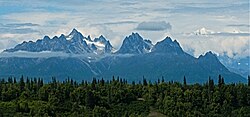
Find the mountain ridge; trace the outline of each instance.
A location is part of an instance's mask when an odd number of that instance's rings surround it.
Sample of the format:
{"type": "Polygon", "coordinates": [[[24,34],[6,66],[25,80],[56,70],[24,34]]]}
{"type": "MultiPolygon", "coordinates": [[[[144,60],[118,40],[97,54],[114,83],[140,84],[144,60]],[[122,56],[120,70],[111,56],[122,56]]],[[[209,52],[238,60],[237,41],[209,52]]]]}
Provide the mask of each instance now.
{"type": "Polygon", "coordinates": [[[85,37],[75,29],[73,29],[70,34],[66,36],[62,34],[59,38],[56,36],[51,39],[47,35],[42,39],[35,42],[24,42],[14,47],[14,48],[5,50],[4,53],[15,52],[22,50],[32,52],[52,51],[70,53],[82,55],[86,55],[86,57],[80,58],[61,58],[55,57],[39,59],[40,58],[0,58],[0,68],[4,70],[0,71],[2,76],[26,74],[26,75],[48,77],[52,76],[65,77],[72,77],[76,79],[80,79],[84,76],[89,78],[96,77],[102,77],[107,78],[115,75],[135,80],[143,76],[151,80],[155,80],[161,77],[168,78],[165,80],[171,80],[182,81],[184,76],[190,80],[188,81],[193,83],[197,82],[201,83],[206,82],[209,76],[215,79],[221,74],[226,77],[225,82],[246,82],[246,79],[236,74],[229,71],[218,59],[215,54],[210,51],[198,58],[196,58],[184,52],[179,43],[175,40],[173,41],[169,36],[153,45],[151,41],[144,39],[137,33],[133,33],[125,38],[119,50],[115,51],[110,42],[102,35],[97,38],[91,39],[90,36],[85,37]],[[88,53],[95,55],[89,57],[88,53]]]}
{"type": "Polygon", "coordinates": [[[78,31],[74,28],[68,35],[61,34],[59,37],[55,36],[52,39],[48,36],[44,36],[43,39],[39,39],[35,42],[31,41],[27,42],[25,41],[22,43],[15,46],[14,48],[6,49],[2,52],[12,52],[23,51],[32,52],[53,51],[57,52],[59,51],[68,53],[81,54],[91,53],[102,54],[108,53],[109,54],[144,54],[149,53],[154,51],[157,52],[161,53],[162,52],[160,51],[172,53],[170,52],[175,51],[174,53],[182,53],[184,52],[180,46],[180,45],[176,40],[172,41],[171,37],[166,37],[166,38],[158,42],[154,45],[151,40],[145,39],[144,40],[142,36],[137,33],[132,32],[132,34],[128,36],[125,37],[120,48],[116,51],[109,41],[102,35],[92,40],[90,36],[86,37],[84,36],[78,31]],[[174,51],[173,49],[172,51],[170,46],[174,46],[174,51]],[[168,46],[169,47],[164,47],[164,46],[168,46]]]}
{"type": "Polygon", "coordinates": [[[56,36],[55,35],[52,39],[48,36],[44,36],[44,38],[43,39],[39,39],[36,41],[35,42],[31,41],[28,42],[24,41],[23,43],[19,44],[13,48],[4,50],[3,52],[9,52],[24,51],[33,52],[52,51],[60,51],[68,53],[80,54],[91,53],[109,53],[113,50],[113,46],[110,43],[105,37],[101,35],[99,38],[95,38],[94,40],[91,40],[90,36],[86,37],[85,37],[79,32],[75,29],[73,29],[70,34],[67,35],[61,34],[59,38],[56,36]]]}

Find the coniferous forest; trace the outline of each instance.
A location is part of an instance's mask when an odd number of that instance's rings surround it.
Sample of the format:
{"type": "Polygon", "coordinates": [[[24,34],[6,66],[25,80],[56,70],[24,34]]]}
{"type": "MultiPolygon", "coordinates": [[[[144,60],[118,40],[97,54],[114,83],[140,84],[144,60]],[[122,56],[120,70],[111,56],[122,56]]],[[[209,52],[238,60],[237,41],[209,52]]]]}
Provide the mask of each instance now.
{"type": "Polygon", "coordinates": [[[250,82],[247,84],[240,83],[234,84],[225,84],[223,76],[219,76],[218,81],[215,81],[209,78],[206,84],[187,84],[187,80],[184,76],[182,83],[170,81],[164,81],[164,77],[155,82],[148,81],[144,78],[139,82],[129,82],[125,79],[114,77],[110,80],[96,79],[95,78],[90,82],[85,81],[77,82],[69,78],[64,81],[58,81],[54,76],[49,83],[44,83],[43,79],[37,78],[30,78],[21,76],[21,77],[17,79],[13,77],[6,79],[1,79],[0,84],[0,117],[11,116],[56,116],[61,117],[65,116],[80,117],[128,117],[167,116],[171,117],[184,116],[201,116],[219,116],[223,117],[230,116],[234,117],[235,116],[245,117],[250,116],[250,82]]]}

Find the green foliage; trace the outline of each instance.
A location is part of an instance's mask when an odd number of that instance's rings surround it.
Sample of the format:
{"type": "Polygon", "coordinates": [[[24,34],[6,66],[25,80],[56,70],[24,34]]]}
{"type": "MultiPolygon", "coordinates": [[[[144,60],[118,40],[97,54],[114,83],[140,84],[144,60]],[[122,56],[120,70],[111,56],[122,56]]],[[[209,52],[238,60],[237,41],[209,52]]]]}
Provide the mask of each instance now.
{"type": "Polygon", "coordinates": [[[90,117],[141,117],[157,115],[165,116],[250,116],[250,88],[249,84],[224,84],[224,79],[220,74],[217,86],[211,78],[209,78],[207,83],[203,84],[187,84],[186,78],[183,79],[183,84],[171,81],[165,82],[163,77],[154,83],[149,82],[143,77],[142,83],[138,83],[133,82],[130,84],[124,79],[114,77],[109,81],[93,78],[92,82],[83,81],[78,83],[69,78],[62,82],[57,81],[55,77],[53,77],[51,82],[44,84],[42,79],[38,78],[25,78],[22,76],[17,82],[15,78],[9,77],[5,82],[5,79],[0,80],[0,117],[5,116],[55,116],[90,117]]]}

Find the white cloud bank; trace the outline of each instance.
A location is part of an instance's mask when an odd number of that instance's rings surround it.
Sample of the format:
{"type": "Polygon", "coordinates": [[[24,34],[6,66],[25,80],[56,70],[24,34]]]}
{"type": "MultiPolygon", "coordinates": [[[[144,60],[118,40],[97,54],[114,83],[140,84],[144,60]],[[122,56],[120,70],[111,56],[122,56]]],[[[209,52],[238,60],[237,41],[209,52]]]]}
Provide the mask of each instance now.
{"type": "Polygon", "coordinates": [[[187,39],[182,39],[180,40],[185,50],[196,57],[205,52],[205,50],[210,50],[215,52],[221,55],[226,54],[230,57],[237,57],[235,58],[241,57],[245,57],[250,55],[250,37],[249,39],[250,33],[248,32],[244,32],[237,30],[232,31],[234,32],[220,32],[211,30],[204,28],[200,29],[190,33],[184,33],[184,37],[187,39]]]}
{"type": "Polygon", "coordinates": [[[98,55],[93,53],[77,54],[61,52],[62,51],[55,52],[49,51],[35,52],[19,51],[15,52],[4,52],[0,53],[0,58],[8,58],[12,57],[23,58],[50,58],[54,57],[65,58],[77,58],[89,60],[100,60],[102,58],[109,56],[126,57],[130,57],[135,55],[133,54],[108,54],[98,55]]]}

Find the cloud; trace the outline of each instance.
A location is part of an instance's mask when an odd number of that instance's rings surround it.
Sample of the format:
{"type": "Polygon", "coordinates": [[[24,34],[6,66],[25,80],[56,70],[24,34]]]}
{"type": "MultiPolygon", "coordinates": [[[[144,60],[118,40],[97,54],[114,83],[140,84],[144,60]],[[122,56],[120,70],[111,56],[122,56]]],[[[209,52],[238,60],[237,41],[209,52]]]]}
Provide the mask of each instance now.
{"type": "MultiPolygon", "coordinates": [[[[194,39],[197,41],[190,41],[186,39],[187,40],[180,40],[180,42],[183,46],[184,47],[184,51],[187,51],[188,53],[197,57],[202,54],[203,54],[207,51],[209,51],[209,50],[219,54],[220,55],[222,55],[226,53],[229,57],[244,57],[249,56],[250,51],[249,46],[249,40],[245,38],[226,38],[228,39],[219,38],[213,39],[215,38],[208,38],[206,39],[194,39]]],[[[194,36],[193,39],[195,38],[194,36]]]]}
{"type": "Polygon", "coordinates": [[[226,26],[233,27],[248,27],[246,28],[250,27],[250,25],[248,24],[231,24],[226,26]]]}
{"type": "Polygon", "coordinates": [[[3,27],[13,28],[13,27],[17,28],[18,27],[27,27],[25,26],[29,27],[36,26],[41,26],[39,24],[27,23],[11,23],[9,24],[1,24],[0,26],[3,27]]]}
{"type": "Polygon", "coordinates": [[[250,35],[250,33],[246,32],[245,33],[243,32],[217,32],[210,35],[221,36],[245,36],[249,37],[250,35]]]}
{"type": "Polygon", "coordinates": [[[137,2],[136,2],[127,1],[119,4],[122,6],[130,6],[138,4],[137,2]]]}
{"type": "Polygon", "coordinates": [[[0,45],[0,50],[3,49],[11,48],[18,44],[19,43],[23,42],[24,41],[30,41],[30,40],[34,41],[38,39],[39,38],[40,38],[42,37],[37,35],[39,34],[35,33],[19,34],[6,33],[2,34],[0,32],[0,43],[4,44],[2,45],[0,45]]]}
{"type": "Polygon", "coordinates": [[[240,57],[238,58],[249,56],[250,51],[249,44],[250,44],[249,33],[245,33],[239,32],[241,33],[233,32],[217,32],[209,30],[212,32],[205,31],[207,32],[197,33],[201,35],[195,35],[197,34],[193,33],[189,35],[185,35],[180,38],[181,37],[178,38],[180,42],[183,46],[185,51],[197,57],[207,51],[210,50],[219,54],[220,55],[222,55],[226,53],[229,57],[240,57]]]}
{"type": "MultiPolygon", "coordinates": [[[[5,40],[1,39],[0,41],[0,52],[1,52],[8,47],[12,47],[18,44],[16,41],[17,40],[7,39],[3,39],[5,40]]],[[[1,38],[1,34],[0,37],[1,38]]]]}
{"type": "Polygon", "coordinates": [[[23,51],[20,51],[16,52],[11,52],[13,53],[4,52],[0,53],[0,58],[11,57],[15,57],[30,58],[43,58],[58,57],[68,57],[72,56],[71,54],[60,52],[52,52],[48,51],[38,52],[31,52],[23,51]]]}
{"type": "Polygon", "coordinates": [[[0,53],[0,58],[18,57],[23,58],[49,58],[53,57],[70,58],[78,58],[88,60],[94,61],[95,60],[99,60],[108,56],[112,56],[125,57],[130,57],[135,55],[133,54],[107,54],[100,56],[101,55],[97,55],[93,53],[78,54],[68,53],[58,51],[58,52],[49,51],[35,52],[22,51],[19,51],[15,52],[4,52],[0,53]]]}
{"type": "Polygon", "coordinates": [[[148,21],[150,22],[142,22],[139,24],[138,25],[136,28],[136,30],[152,31],[159,31],[170,30],[172,29],[172,25],[171,27],[170,23],[166,23],[165,21],[161,21],[157,22],[153,21],[148,21]]]}
{"type": "Polygon", "coordinates": [[[248,11],[249,6],[249,2],[244,3],[225,3],[225,1],[222,1],[222,3],[205,3],[207,2],[201,3],[195,3],[197,4],[190,2],[192,3],[184,3],[176,5],[176,7],[174,8],[169,9],[167,8],[158,8],[155,10],[162,11],[169,11],[173,13],[194,13],[201,14],[205,13],[210,14],[214,14],[229,13],[227,12],[234,13],[238,13],[240,11],[248,11]]]}
{"type": "Polygon", "coordinates": [[[185,33],[190,36],[190,35],[205,36],[248,36],[246,37],[250,36],[250,33],[248,32],[244,32],[235,30],[232,32],[218,32],[210,30],[207,29],[203,27],[204,28],[202,28],[190,33],[185,33]]]}
{"type": "MultiPolygon", "coordinates": [[[[63,20],[65,18],[70,18],[67,16],[71,15],[70,13],[66,12],[57,13],[49,12],[39,12],[36,11],[32,12],[26,12],[18,13],[14,13],[3,15],[2,14],[2,19],[9,20],[9,21],[28,22],[33,22],[35,24],[43,25],[47,24],[48,21],[52,21],[57,19],[59,20],[63,20]]],[[[71,16],[74,18],[76,17],[71,16]]]]}
{"type": "Polygon", "coordinates": [[[104,25],[114,25],[127,24],[134,24],[139,22],[131,21],[118,21],[116,22],[107,22],[103,23],[91,24],[91,26],[104,25]]]}
{"type": "MultiPolygon", "coordinates": [[[[36,30],[35,30],[32,28],[30,28],[36,26],[40,26],[39,24],[27,23],[10,23],[8,24],[0,24],[0,34],[7,35],[10,34],[26,34],[40,32],[36,30]]],[[[0,36],[1,38],[1,35],[0,36]]]]}
{"type": "Polygon", "coordinates": [[[38,32],[40,32],[31,28],[13,28],[15,29],[11,28],[0,28],[0,34],[4,34],[8,33],[15,34],[25,34],[38,32]]]}

